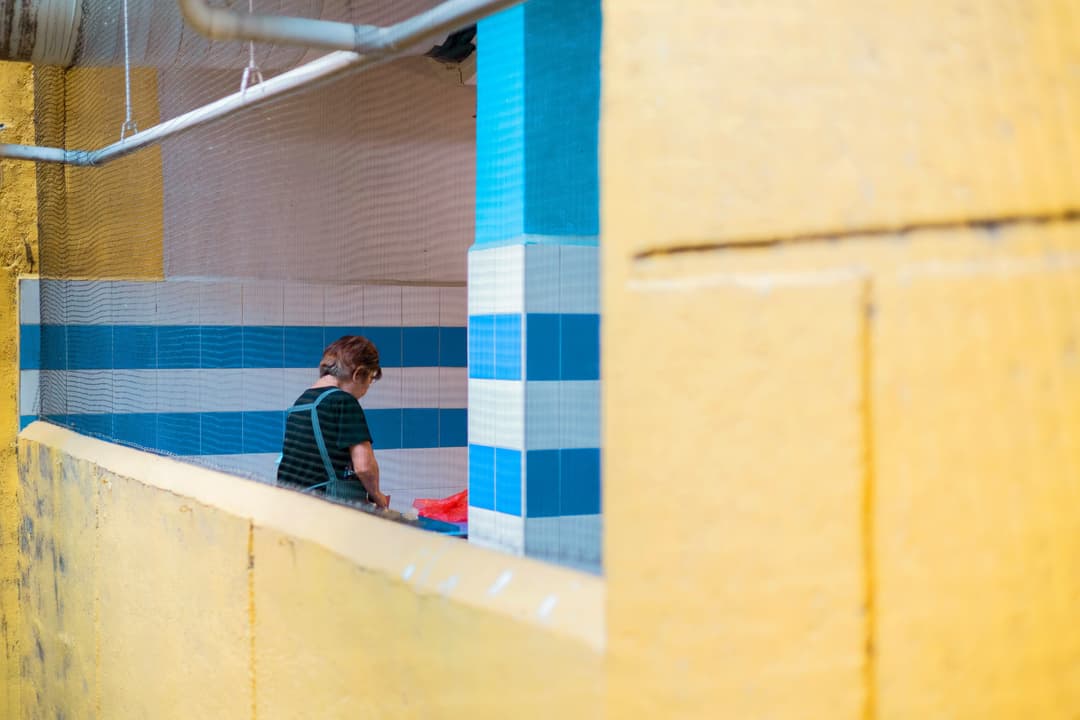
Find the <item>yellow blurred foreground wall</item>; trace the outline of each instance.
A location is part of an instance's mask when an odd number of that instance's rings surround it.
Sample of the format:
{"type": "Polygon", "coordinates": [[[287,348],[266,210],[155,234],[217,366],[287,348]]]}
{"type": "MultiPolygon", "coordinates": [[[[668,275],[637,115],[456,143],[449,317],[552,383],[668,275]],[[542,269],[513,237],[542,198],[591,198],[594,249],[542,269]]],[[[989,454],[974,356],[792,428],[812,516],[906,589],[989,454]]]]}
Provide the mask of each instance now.
{"type": "Polygon", "coordinates": [[[604,493],[610,717],[1068,719],[1080,716],[1080,207],[1080,7],[1072,1],[998,2],[815,0],[650,2],[605,2],[602,131],[604,493]]]}
{"type": "Polygon", "coordinates": [[[602,586],[598,578],[474,547],[460,540],[418,531],[298,493],[248,481],[89,438],[37,422],[22,432],[19,447],[21,491],[20,594],[25,614],[21,650],[23,717],[135,718],[456,718],[462,715],[529,718],[596,717],[602,700],[602,586]]]}

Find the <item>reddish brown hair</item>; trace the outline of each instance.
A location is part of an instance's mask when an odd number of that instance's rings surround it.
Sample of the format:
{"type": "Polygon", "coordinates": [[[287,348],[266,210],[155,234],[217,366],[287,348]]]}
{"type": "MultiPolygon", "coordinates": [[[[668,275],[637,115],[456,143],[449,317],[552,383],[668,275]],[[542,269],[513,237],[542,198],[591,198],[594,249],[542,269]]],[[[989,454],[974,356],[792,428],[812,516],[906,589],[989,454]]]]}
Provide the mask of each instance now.
{"type": "Polygon", "coordinates": [[[352,380],[357,370],[365,371],[371,375],[372,380],[378,380],[381,376],[378,351],[374,344],[366,338],[358,335],[342,336],[326,348],[319,366],[319,376],[331,375],[342,380],[352,380]]]}

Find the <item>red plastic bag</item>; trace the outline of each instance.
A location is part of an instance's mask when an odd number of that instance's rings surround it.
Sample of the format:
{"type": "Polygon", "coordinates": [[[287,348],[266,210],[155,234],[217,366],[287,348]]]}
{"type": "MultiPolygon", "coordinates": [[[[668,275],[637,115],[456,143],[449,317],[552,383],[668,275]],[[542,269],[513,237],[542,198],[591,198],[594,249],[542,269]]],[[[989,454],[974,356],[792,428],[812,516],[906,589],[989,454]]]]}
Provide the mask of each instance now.
{"type": "Polygon", "coordinates": [[[467,522],[468,510],[468,491],[466,490],[446,498],[438,499],[417,499],[413,501],[413,506],[418,512],[419,516],[446,522],[457,523],[467,522]]]}

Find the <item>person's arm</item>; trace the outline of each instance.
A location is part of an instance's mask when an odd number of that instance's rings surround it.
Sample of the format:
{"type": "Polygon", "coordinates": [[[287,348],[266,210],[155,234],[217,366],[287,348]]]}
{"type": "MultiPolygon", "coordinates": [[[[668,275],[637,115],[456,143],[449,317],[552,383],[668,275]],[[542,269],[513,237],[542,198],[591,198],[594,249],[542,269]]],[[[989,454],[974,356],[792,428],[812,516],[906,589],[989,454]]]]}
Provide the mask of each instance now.
{"type": "Polygon", "coordinates": [[[381,494],[379,480],[379,468],[370,442],[363,442],[353,445],[349,448],[352,466],[356,476],[376,505],[382,508],[387,508],[389,504],[389,496],[381,494]]]}

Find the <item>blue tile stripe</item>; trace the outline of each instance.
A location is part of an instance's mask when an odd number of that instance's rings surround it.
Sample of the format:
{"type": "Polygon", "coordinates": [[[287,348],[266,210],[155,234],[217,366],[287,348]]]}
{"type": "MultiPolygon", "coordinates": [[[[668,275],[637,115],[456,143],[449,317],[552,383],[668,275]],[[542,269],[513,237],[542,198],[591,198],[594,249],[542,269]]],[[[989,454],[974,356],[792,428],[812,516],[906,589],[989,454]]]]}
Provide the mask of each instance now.
{"type": "Polygon", "coordinates": [[[465,327],[372,327],[338,326],[324,328],[295,326],[105,325],[46,325],[22,325],[20,329],[20,369],[69,370],[129,369],[200,369],[311,368],[317,365],[324,347],[342,335],[358,334],[370,338],[379,349],[381,364],[385,367],[467,367],[467,332],[465,327]]]}
{"type": "Polygon", "coordinates": [[[560,314],[530,313],[525,315],[511,314],[484,314],[470,315],[468,329],[469,377],[476,379],[521,380],[523,373],[526,380],[598,380],[600,376],[600,316],[596,314],[560,314]]]}
{"type": "MultiPolygon", "coordinates": [[[[282,411],[237,411],[200,413],[141,413],[45,415],[44,419],[106,440],[181,456],[262,453],[275,453],[281,450],[286,413],[282,411]]],[[[467,409],[408,408],[388,410],[365,410],[377,450],[450,447],[463,447],[467,424],[467,409]]],[[[24,416],[19,419],[23,428],[36,417],[24,416]]]]}
{"type": "Polygon", "coordinates": [[[533,518],[600,514],[601,510],[601,453],[599,448],[581,448],[529,451],[524,454],[524,469],[521,451],[475,444],[469,444],[469,476],[470,506],[533,518]],[[521,492],[524,486],[526,494],[524,505],[521,492]]]}

